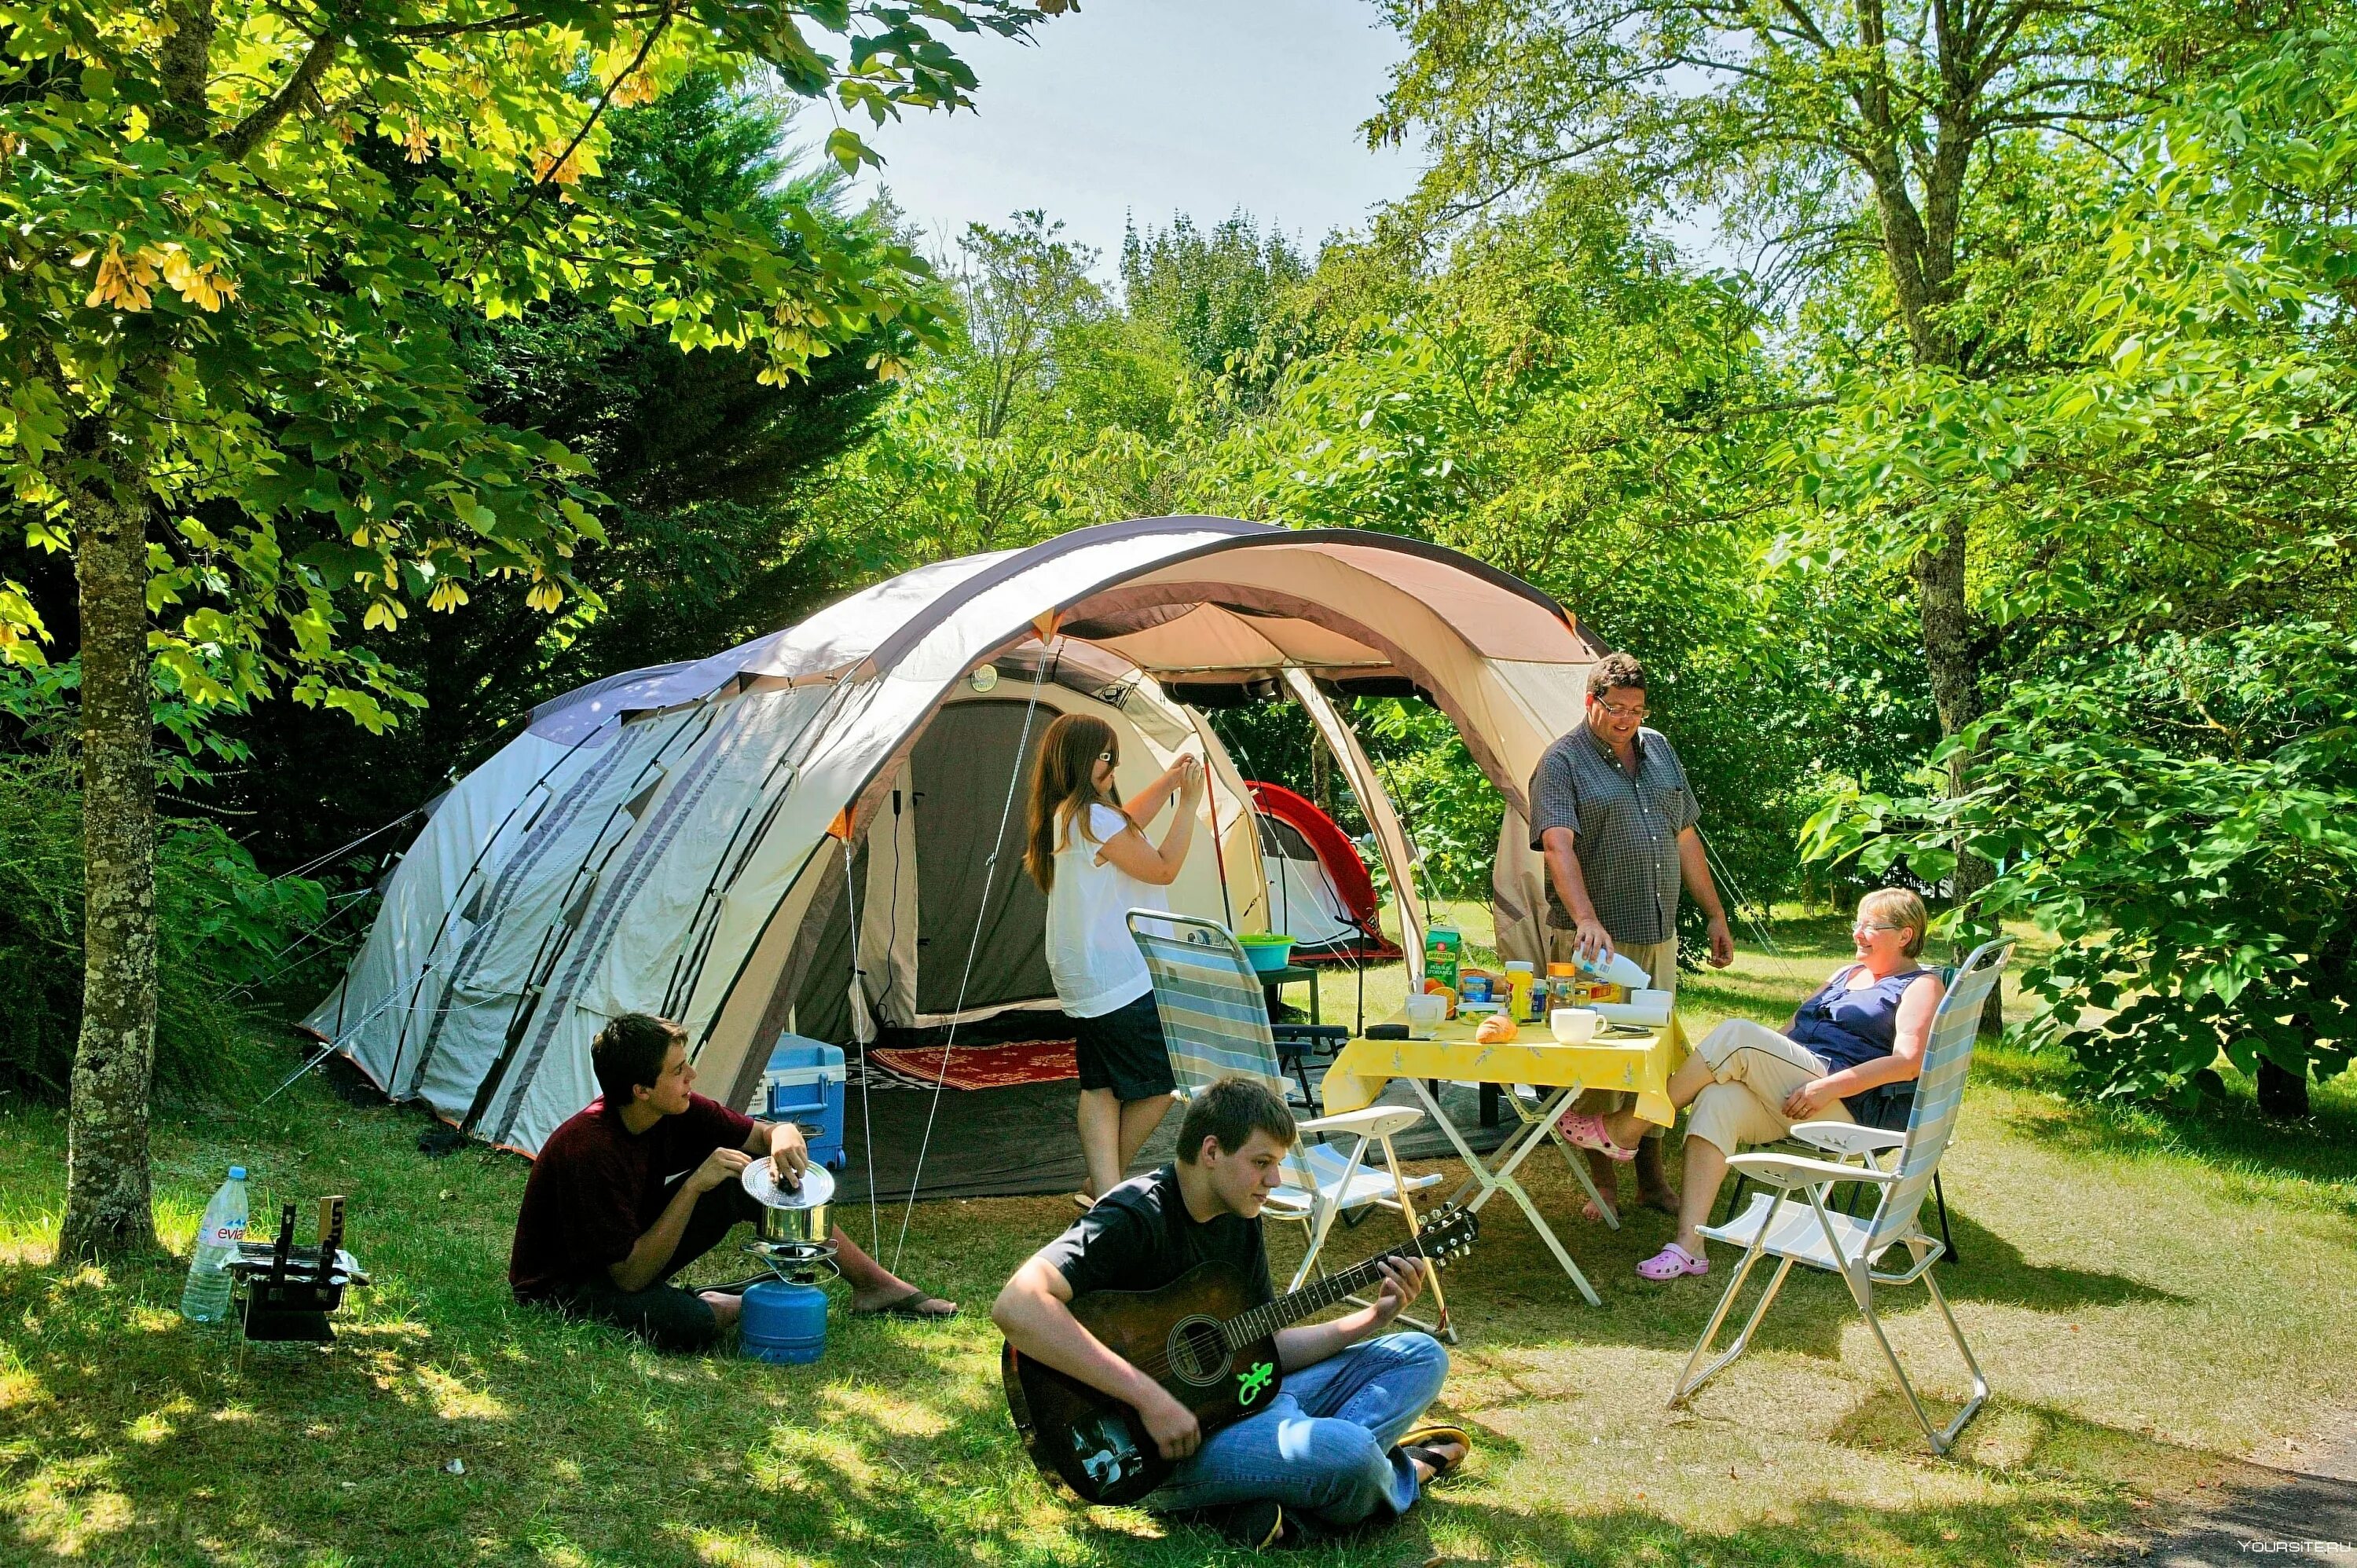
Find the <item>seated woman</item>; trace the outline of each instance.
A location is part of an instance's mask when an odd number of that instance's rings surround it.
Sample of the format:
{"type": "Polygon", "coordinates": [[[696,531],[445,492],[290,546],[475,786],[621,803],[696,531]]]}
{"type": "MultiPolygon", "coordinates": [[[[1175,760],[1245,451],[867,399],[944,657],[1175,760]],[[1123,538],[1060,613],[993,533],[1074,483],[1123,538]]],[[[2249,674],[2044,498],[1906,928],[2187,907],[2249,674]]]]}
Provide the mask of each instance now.
{"type": "MultiPolygon", "coordinates": [[[[1799,1122],[1855,1120],[1848,1103],[1879,1087],[1917,1078],[1943,986],[1937,974],[1920,966],[1929,915],[1919,897],[1904,889],[1879,889],[1862,898],[1852,933],[1857,961],[1845,967],[1798,1008],[1781,1034],[1743,1018],[1727,1019],[1706,1036],[1673,1077],[1667,1090],[1675,1107],[1692,1107],[1684,1144],[1684,1173],[1676,1238],[1637,1269],[1641,1277],[1658,1282],[1708,1272],[1700,1230],[1713,1208],[1729,1156],[1743,1147],[1779,1141],[1799,1122]]],[[[1571,1144],[1630,1160],[1645,1126],[1631,1111],[1605,1116],[1566,1114],[1559,1124],[1571,1144]]]]}

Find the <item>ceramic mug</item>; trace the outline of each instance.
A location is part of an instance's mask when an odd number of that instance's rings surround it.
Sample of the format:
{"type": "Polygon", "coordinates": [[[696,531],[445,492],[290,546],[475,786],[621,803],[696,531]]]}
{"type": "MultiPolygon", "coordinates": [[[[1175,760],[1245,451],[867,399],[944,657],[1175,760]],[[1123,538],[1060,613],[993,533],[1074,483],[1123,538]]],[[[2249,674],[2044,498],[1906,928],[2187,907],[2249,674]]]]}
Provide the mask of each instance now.
{"type": "Polygon", "coordinates": [[[1592,1040],[1601,1022],[1600,1015],[1591,1009],[1568,1007],[1553,1009],[1549,1015],[1549,1026],[1554,1037],[1558,1044],[1572,1045],[1587,1043],[1592,1040]]]}

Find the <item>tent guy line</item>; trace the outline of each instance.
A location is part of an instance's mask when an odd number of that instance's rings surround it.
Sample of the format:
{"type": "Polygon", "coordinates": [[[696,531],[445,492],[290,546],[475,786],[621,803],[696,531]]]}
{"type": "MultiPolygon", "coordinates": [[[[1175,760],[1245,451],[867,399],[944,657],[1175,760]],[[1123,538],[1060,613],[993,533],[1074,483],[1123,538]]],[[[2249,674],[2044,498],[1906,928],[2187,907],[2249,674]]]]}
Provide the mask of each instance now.
{"type": "Polygon", "coordinates": [[[923,1134],[906,1199],[890,1269],[897,1273],[900,1263],[947,1074],[947,1069],[969,992],[974,959],[978,950],[1012,808],[1020,782],[1042,684],[1055,659],[1054,637],[1050,630],[1035,671],[1020,736],[1014,749],[1004,801],[985,867],[983,894],[968,944],[956,1002],[942,1049],[940,1071],[936,1074],[923,1134]]]}

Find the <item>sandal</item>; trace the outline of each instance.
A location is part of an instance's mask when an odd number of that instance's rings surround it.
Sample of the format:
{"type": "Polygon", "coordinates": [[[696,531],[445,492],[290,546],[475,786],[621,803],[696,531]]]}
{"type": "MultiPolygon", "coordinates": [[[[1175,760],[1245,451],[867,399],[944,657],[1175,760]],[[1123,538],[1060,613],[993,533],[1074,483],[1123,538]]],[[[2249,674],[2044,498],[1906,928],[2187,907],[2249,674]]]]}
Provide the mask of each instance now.
{"type": "Polygon", "coordinates": [[[945,1300],[931,1295],[920,1288],[912,1288],[908,1294],[886,1303],[865,1308],[854,1308],[851,1316],[871,1317],[896,1317],[934,1322],[946,1320],[959,1316],[957,1307],[945,1300]],[[927,1310],[932,1307],[948,1307],[947,1311],[927,1310]]]}
{"type": "Polygon", "coordinates": [[[1473,1445],[1470,1433],[1459,1426],[1443,1423],[1419,1427],[1404,1435],[1398,1445],[1400,1453],[1428,1466],[1432,1472],[1422,1484],[1428,1487],[1456,1473],[1469,1456],[1473,1445]],[[1442,1448],[1440,1444],[1455,1445],[1453,1453],[1442,1448]]]}
{"type": "Polygon", "coordinates": [[[1674,1240],[1664,1246],[1660,1252],[1636,1265],[1636,1271],[1643,1279],[1659,1283],[1688,1275],[1706,1274],[1710,1266],[1706,1258],[1690,1253],[1674,1240]]]}
{"type": "Polygon", "coordinates": [[[1566,1112],[1557,1120],[1557,1130],[1576,1147],[1598,1151],[1616,1162],[1633,1162],[1637,1150],[1620,1147],[1611,1137],[1604,1126],[1601,1115],[1566,1112]]]}

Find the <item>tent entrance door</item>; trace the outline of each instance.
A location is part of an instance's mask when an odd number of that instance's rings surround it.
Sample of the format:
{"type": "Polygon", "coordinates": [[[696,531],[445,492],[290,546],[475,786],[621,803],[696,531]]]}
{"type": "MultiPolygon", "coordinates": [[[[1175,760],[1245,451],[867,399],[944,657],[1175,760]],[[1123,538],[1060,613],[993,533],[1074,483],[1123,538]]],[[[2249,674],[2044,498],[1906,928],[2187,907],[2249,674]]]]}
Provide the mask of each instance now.
{"type": "Polygon", "coordinates": [[[952,1013],[1054,998],[1043,946],[1047,900],[1022,867],[1026,798],[1041,739],[1058,710],[1044,703],[1030,712],[1029,739],[1024,740],[1027,703],[1019,701],[964,701],[942,707],[914,747],[910,759],[919,908],[916,1001],[921,1022],[945,1022],[952,1013]],[[1010,771],[1015,798],[1008,807],[1010,771]]]}

